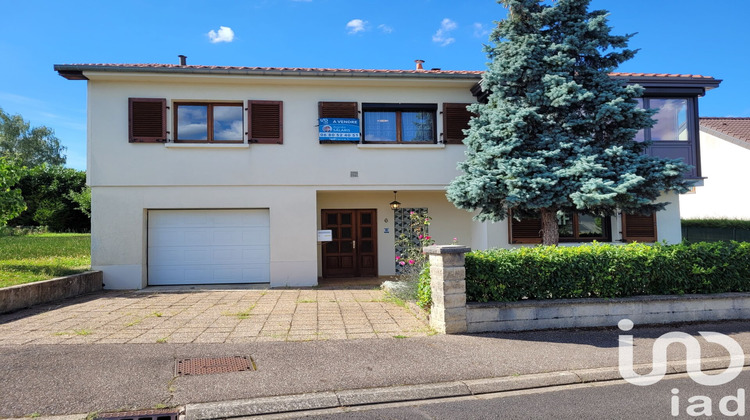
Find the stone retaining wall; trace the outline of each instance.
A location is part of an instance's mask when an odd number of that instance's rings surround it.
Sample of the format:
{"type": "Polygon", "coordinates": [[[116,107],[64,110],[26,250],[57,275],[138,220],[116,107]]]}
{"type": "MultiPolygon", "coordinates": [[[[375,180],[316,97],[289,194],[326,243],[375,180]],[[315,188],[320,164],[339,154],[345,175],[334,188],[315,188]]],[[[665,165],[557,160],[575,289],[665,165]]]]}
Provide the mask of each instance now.
{"type": "Polygon", "coordinates": [[[513,331],[591,327],[615,327],[620,319],[627,318],[638,324],[664,324],[694,321],[712,321],[736,319],[750,319],[750,293],[732,293],[705,295],[661,296],[645,296],[611,299],[580,299],[534,300],[511,302],[466,303],[464,255],[471,248],[455,245],[426,247],[423,251],[430,256],[431,287],[433,298],[430,321],[431,326],[441,333],[467,333],[513,331]]]}
{"type": "Polygon", "coordinates": [[[97,291],[102,290],[103,278],[101,271],[89,271],[84,273],[37,282],[13,286],[5,288],[0,288],[0,314],[32,306],[37,304],[46,303],[97,291]]]}

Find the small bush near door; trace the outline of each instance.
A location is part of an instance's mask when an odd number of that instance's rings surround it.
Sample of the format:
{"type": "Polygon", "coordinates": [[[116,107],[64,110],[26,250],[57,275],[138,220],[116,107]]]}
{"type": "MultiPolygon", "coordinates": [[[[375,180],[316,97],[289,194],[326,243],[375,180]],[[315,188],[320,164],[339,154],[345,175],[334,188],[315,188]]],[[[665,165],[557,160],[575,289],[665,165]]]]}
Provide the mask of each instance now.
{"type": "Polygon", "coordinates": [[[667,245],[647,245],[635,243],[626,245],[598,244],[569,247],[544,246],[519,248],[511,250],[501,249],[471,252],[466,255],[466,279],[467,301],[481,302],[494,301],[515,301],[527,299],[606,298],[648,295],[701,294],[750,291],[750,243],[737,242],[702,243],[667,245]]]}

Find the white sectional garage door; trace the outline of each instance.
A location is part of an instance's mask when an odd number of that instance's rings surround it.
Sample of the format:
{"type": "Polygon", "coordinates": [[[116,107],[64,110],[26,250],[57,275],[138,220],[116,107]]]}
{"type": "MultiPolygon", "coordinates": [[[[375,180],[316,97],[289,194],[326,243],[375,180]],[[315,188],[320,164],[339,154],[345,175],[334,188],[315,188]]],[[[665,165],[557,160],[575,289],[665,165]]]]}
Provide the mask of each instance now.
{"type": "Polygon", "coordinates": [[[270,283],[269,218],[269,210],[149,210],[148,215],[148,285],[222,284],[231,283],[270,283]]]}

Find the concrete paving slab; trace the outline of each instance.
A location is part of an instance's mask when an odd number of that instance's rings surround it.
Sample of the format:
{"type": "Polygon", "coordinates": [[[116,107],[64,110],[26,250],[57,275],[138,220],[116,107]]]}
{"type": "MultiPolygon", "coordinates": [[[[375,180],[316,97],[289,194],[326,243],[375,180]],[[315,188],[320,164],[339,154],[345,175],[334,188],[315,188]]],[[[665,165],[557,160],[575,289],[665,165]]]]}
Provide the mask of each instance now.
{"type": "Polygon", "coordinates": [[[260,290],[242,287],[230,288],[159,287],[133,291],[107,291],[0,316],[0,346],[8,345],[73,343],[90,344],[130,343],[139,344],[159,342],[186,343],[212,343],[253,342],[248,336],[260,341],[295,341],[311,339],[351,339],[376,337],[374,324],[388,324],[393,335],[426,336],[434,334],[424,320],[416,317],[415,312],[390,302],[382,290],[260,290]]]}

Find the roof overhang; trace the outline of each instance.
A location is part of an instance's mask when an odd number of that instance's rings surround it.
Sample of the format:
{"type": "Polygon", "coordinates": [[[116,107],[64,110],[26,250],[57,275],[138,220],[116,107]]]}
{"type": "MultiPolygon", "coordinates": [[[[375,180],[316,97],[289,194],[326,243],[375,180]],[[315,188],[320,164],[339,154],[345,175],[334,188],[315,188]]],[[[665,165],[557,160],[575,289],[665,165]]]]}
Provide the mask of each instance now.
{"type": "Polygon", "coordinates": [[[54,66],[54,70],[61,76],[69,80],[88,80],[87,73],[126,73],[135,74],[190,75],[243,76],[309,77],[356,78],[382,78],[480,80],[482,72],[477,71],[413,70],[375,70],[341,69],[289,68],[232,67],[198,66],[146,65],[117,65],[95,64],[64,64],[54,66]]]}
{"type": "MultiPolygon", "coordinates": [[[[694,75],[664,74],[628,73],[610,73],[610,77],[614,79],[621,80],[627,84],[637,84],[645,88],[644,96],[671,95],[703,96],[707,90],[718,88],[722,80],[711,77],[694,75]]],[[[471,93],[481,102],[485,100],[488,95],[481,87],[481,81],[471,88],[471,93]]]]}

